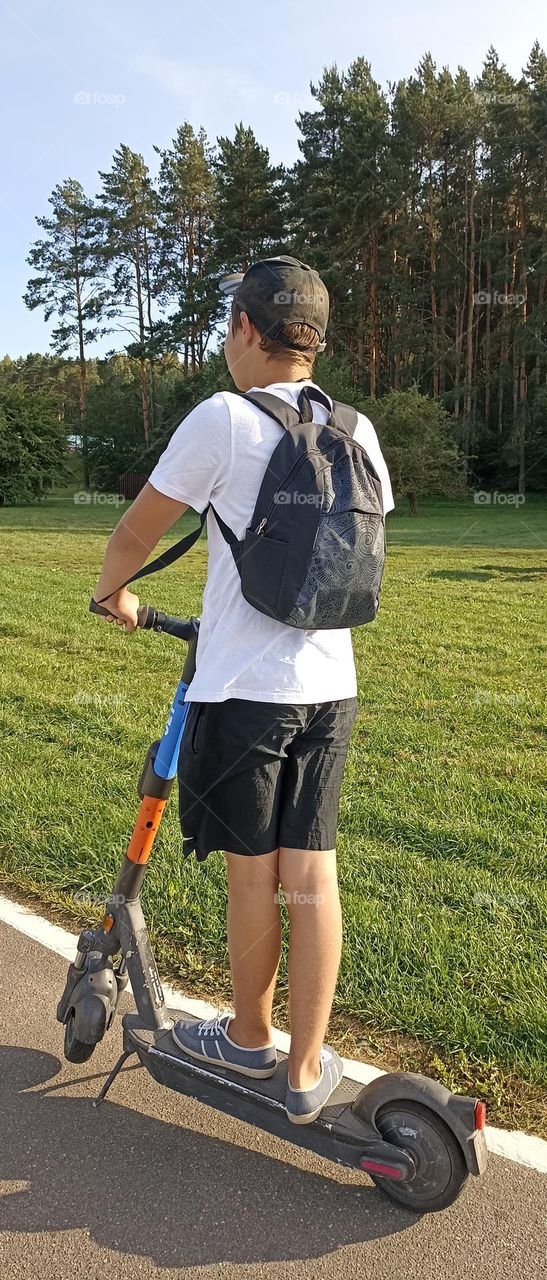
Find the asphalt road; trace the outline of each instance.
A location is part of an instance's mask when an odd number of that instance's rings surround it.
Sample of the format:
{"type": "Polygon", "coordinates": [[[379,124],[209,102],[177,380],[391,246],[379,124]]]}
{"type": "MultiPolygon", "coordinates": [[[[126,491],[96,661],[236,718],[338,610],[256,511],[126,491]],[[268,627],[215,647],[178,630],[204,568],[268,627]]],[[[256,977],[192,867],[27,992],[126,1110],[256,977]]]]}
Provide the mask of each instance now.
{"type": "Polygon", "coordinates": [[[484,1178],[469,1180],[458,1202],[442,1214],[418,1217],[394,1206],[360,1173],[345,1170],[158,1086],[131,1058],[100,1109],[90,1106],[121,1046],[120,1023],[85,1065],[73,1067],[62,1058],[62,1031],[55,1019],[55,1008],[65,981],[66,961],[4,924],[0,924],[0,1280],[54,1280],[184,1276],[201,1280],[341,1280],[347,1277],[380,1280],[467,1280],[478,1275],[493,1280],[535,1280],[544,1273],[547,1244],[547,1177],[492,1155],[484,1178]]]}

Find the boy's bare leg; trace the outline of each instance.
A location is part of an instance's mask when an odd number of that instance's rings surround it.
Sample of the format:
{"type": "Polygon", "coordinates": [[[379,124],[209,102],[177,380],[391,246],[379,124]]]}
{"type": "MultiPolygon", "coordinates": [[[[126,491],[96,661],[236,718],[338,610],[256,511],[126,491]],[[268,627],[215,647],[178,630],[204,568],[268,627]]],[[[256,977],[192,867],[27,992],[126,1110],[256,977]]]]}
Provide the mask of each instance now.
{"type": "Polygon", "coordinates": [[[226,852],[228,879],[228,907],[227,920],[228,946],[232,978],[235,1017],[228,1025],[228,1035],[236,1043],[247,1048],[261,1047],[271,1041],[271,1025],[272,1005],[281,951],[281,924],[279,898],[278,849],[266,855],[248,856],[226,852]]]}
{"type": "Polygon", "coordinates": [[[307,1089],[317,1083],[320,1073],[320,1054],[331,1009],[340,961],[342,938],[341,912],[338,888],[335,850],[323,851],[308,851],[281,847],[279,851],[279,876],[290,919],[290,934],[288,970],[291,1042],[288,1066],[290,1083],[294,1089],[307,1089]]]}

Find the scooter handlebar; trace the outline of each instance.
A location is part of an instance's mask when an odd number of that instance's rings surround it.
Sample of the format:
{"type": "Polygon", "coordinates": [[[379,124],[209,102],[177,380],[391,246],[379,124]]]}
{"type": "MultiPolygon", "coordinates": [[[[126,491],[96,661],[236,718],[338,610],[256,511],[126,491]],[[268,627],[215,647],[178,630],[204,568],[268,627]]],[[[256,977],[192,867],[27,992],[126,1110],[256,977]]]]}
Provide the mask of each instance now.
{"type": "Polygon", "coordinates": [[[157,632],[163,632],[188,642],[192,641],[196,637],[199,626],[199,620],[194,617],[187,619],[178,618],[148,606],[144,605],[139,607],[138,614],[138,626],[144,629],[151,629],[157,632]]]}
{"type": "MultiPolygon", "coordinates": [[[[187,642],[193,641],[197,634],[199,623],[198,618],[184,619],[178,618],[167,614],[150,606],[141,605],[138,610],[138,627],[144,629],[151,629],[160,633],[166,633],[187,642]]],[[[111,612],[92,598],[89,605],[90,612],[106,617],[111,612]]]]}

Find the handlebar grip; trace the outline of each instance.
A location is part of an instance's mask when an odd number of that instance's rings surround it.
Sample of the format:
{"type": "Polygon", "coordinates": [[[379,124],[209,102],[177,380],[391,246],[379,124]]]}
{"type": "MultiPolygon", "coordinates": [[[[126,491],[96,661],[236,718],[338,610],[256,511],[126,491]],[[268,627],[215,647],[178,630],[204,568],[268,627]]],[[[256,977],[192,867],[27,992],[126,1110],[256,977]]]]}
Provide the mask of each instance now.
{"type": "Polygon", "coordinates": [[[108,616],[109,611],[99,604],[92,598],[89,604],[89,611],[93,613],[97,614],[101,616],[108,616]]]}
{"type": "Polygon", "coordinates": [[[151,607],[146,605],[141,605],[137,611],[138,623],[139,628],[146,629],[153,629],[155,620],[157,615],[157,611],[151,607]]]}
{"type": "MultiPolygon", "coordinates": [[[[152,629],[157,632],[170,634],[177,638],[189,642],[196,638],[199,625],[199,620],[195,618],[187,619],[182,619],[174,617],[147,605],[141,605],[137,611],[138,627],[144,629],[152,629]]],[[[89,611],[102,616],[107,616],[111,612],[92,598],[89,605],[89,611]]]]}

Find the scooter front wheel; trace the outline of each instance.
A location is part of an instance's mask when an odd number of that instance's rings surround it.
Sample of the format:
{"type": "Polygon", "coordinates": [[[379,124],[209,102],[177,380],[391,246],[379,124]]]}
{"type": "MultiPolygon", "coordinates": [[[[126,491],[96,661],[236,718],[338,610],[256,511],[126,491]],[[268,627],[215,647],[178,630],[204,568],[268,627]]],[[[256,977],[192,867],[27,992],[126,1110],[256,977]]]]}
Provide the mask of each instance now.
{"type": "Polygon", "coordinates": [[[375,1117],[375,1124],[384,1140],[407,1151],[416,1165],[416,1175],[410,1182],[399,1182],[376,1174],[368,1173],[378,1188],[402,1205],[418,1213],[440,1211],[451,1205],[458,1197],[469,1176],[463,1153],[455,1137],[441,1118],[429,1108],[419,1103],[395,1099],[381,1106],[375,1117]]]}
{"type": "Polygon", "coordinates": [[[96,1046],[92,1043],[86,1043],[80,1040],[75,1036],[74,1031],[75,1018],[72,1012],[65,1025],[64,1042],[64,1053],[65,1059],[72,1063],[82,1063],[88,1060],[91,1056],[96,1046]]]}

